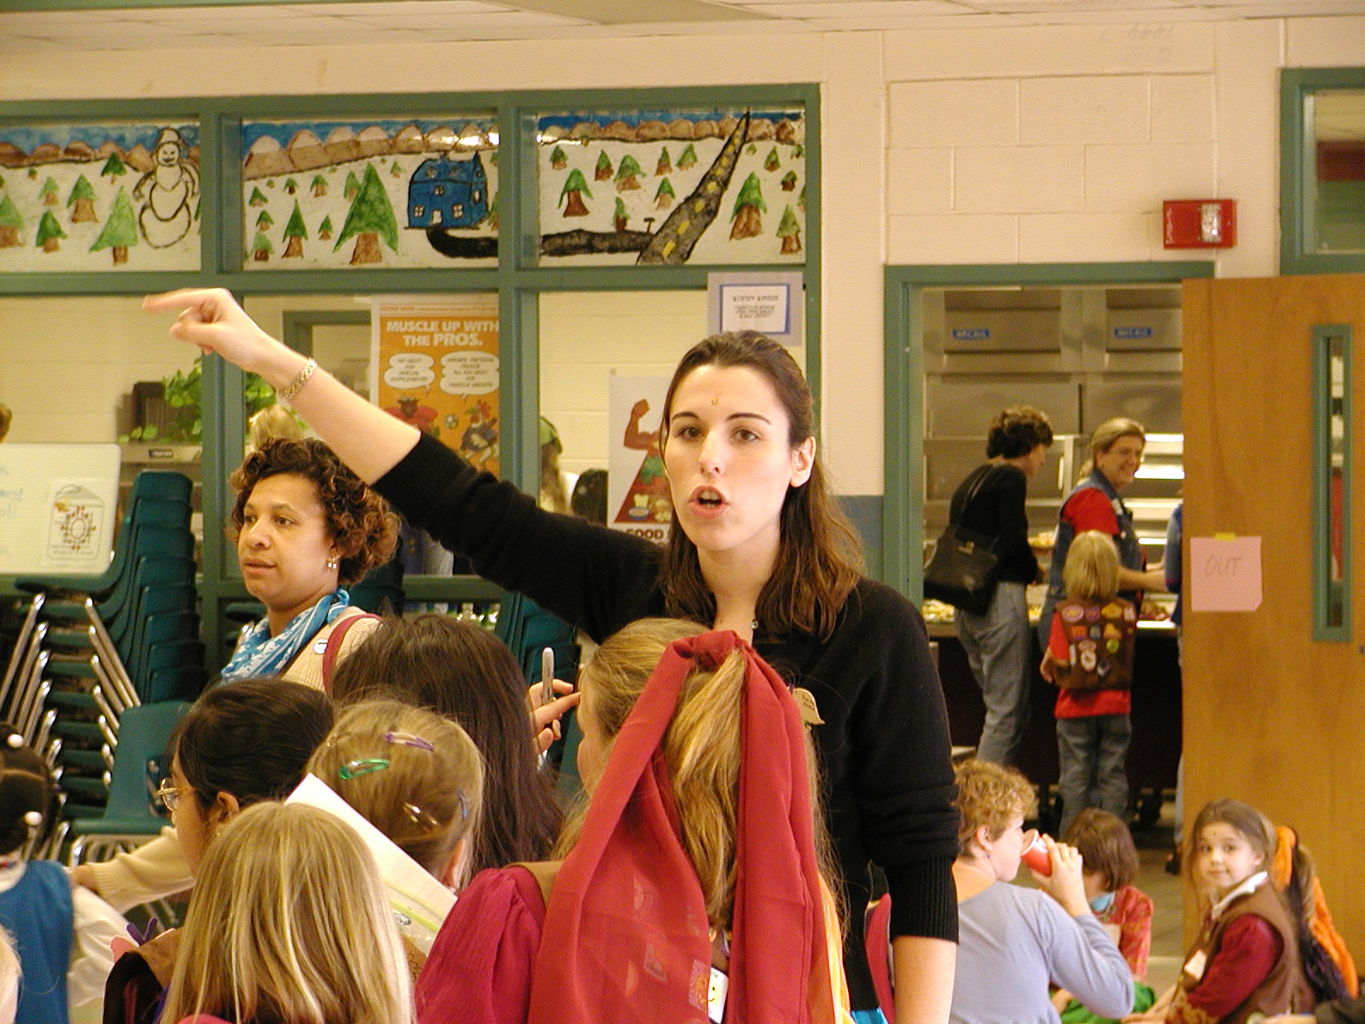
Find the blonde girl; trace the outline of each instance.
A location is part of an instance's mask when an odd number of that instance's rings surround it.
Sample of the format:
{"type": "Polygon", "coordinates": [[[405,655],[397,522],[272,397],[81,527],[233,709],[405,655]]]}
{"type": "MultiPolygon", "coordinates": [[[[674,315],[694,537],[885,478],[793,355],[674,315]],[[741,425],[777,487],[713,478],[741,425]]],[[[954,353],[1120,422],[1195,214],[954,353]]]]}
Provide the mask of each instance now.
{"type": "Polygon", "coordinates": [[[843,1011],[837,918],[820,880],[805,735],[797,705],[781,680],[732,632],[710,632],[677,620],[641,620],[607,640],[581,675],[579,770],[591,802],[569,826],[561,847],[564,860],[480,873],[448,916],[417,986],[419,1021],[458,1019],[468,1023],[599,1019],[625,1023],[705,1016],[746,1022],[835,1021],[843,1011]]]}
{"type": "Polygon", "coordinates": [[[350,828],[322,810],[295,804],[264,803],[251,807],[223,827],[206,854],[183,930],[180,955],[161,1019],[168,1022],[224,1020],[236,1024],[403,1024],[412,1020],[410,991],[398,936],[372,856],[350,828]]]}
{"type": "Polygon", "coordinates": [[[460,725],[427,710],[392,700],[368,700],[341,710],[331,733],[309,762],[309,771],[332,788],[358,812],[437,879],[453,888],[459,888],[464,879],[463,864],[478,827],[483,788],[483,765],[478,749],[460,725]]]}
{"type": "Polygon", "coordinates": [[[1117,817],[1126,814],[1128,795],[1126,760],[1131,733],[1131,682],[1137,618],[1137,606],[1119,596],[1120,566],[1117,550],[1109,534],[1091,530],[1076,535],[1070,546],[1063,572],[1067,595],[1054,608],[1047,645],[1039,672],[1060,689],[1055,708],[1059,763],[1058,791],[1063,803],[1060,832],[1065,833],[1085,806],[1099,806],[1117,817]]]}

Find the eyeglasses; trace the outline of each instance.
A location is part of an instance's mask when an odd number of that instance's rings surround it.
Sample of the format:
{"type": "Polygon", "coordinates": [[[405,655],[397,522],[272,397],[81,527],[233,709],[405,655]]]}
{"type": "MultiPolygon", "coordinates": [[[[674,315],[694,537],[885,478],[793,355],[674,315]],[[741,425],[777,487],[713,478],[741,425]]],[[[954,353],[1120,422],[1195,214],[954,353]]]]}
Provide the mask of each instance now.
{"type": "Polygon", "coordinates": [[[153,796],[171,813],[175,812],[180,801],[180,792],[185,791],[193,791],[193,787],[180,787],[175,785],[172,779],[168,777],[160,784],[153,796]]]}

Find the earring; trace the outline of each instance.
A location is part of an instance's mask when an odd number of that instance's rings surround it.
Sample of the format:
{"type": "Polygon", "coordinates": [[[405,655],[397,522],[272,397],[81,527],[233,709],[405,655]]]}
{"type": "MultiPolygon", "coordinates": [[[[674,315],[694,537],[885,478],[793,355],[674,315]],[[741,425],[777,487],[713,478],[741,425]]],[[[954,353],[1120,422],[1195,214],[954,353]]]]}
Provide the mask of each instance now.
{"type": "Polygon", "coordinates": [[[334,570],[338,568],[338,564],[337,560],[333,559],[328,559],[325,564],[327,569],[334,570]]]}

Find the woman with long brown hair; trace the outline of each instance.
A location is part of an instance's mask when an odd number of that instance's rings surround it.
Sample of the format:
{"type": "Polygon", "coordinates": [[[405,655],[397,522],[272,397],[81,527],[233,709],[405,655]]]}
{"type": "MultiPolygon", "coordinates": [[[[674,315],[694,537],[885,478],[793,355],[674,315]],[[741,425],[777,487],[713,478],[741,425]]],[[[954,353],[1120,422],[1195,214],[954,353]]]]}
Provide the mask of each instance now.
{"type": "MultiPolygon", "coordinates": [[[[861,575],[857,540],[829,492],[817,454],[812,393],[787,349],[759,334],[721,334],[703,340],[684,356],[668,389],[660,440],[677,526],[664,552],[638,538],[539,510],[533,497],[472,467],[443,445],[366,402],[307,359],[263,332],[223,289],[191,289],[148,298],[143,308],[180,313],[171,334],[260,374],[280,391],[351,469],[387,497],[404,516],[471,560],[478,573],[531,599],[600,641],[638,618],[668,614],[739,634],[790,683],[812,691],[823,723],[815,728],[827,818],[844,883],[843,902],[856,917],[867,902],[871,861],[884,868],[891,889],[898,1021],[934,1024],[947,1018],[957,927],[951,867],[957,845],[946,711],[922,618],[902,595],[861,575]]],[[[845,953],[853,1009],[870,1021],[880,1016],[857,927],[850,928],[845,953]]]]}

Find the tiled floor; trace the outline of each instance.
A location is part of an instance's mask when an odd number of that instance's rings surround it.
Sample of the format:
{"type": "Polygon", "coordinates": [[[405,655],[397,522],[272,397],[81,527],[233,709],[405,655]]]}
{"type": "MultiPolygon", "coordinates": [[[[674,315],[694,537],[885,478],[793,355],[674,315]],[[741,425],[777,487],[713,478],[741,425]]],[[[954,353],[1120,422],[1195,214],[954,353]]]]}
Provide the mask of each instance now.
{"type": "Polygon", "coordinates": [[[1153,899],[1155,907],[1152,934],[1152,947],[1149,961],[1148,982],[1159,995],[1177,980],[1184,950],[1183,930],[1182,883],[1179,877],[1166,873],[1164,866],[1170,853],[1173,817],[1172,805],[1169,801],[1164,805],[1161,820],[1154,826],[1134,830],[1134,837],[1138,847],[1141,866],[1137,886],[1153,899]]]}

